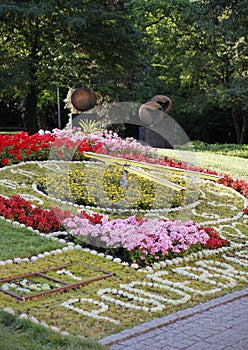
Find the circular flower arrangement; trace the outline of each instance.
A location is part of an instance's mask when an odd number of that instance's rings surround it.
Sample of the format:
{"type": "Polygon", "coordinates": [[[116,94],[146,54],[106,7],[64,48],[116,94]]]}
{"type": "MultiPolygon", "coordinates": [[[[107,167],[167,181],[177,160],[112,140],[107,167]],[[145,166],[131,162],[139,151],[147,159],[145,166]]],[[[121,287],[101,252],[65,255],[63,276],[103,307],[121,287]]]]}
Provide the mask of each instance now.
{"type": "Polygon", "coordinates": [[[129,211],[130,209],[146,211],[160,209],[173,208],[192,203],[200,198],[201,194],[193,183],[188,180],[186,184],[184,177],[165,175],[163,173],[163,178],[181,186],[187,185],[187,190],[175,193],[172,189],[165,187],[156,183],[133,174],[129,174],[119,166],[106,166],[99,164],[96,166],[90,162],[83,162],[78,164],[76,169],[62,172],[52,171],[47,172],[45,177],[37,179],[35,183],[37,190],[52,198],[56,198],[62,201],[72,202],[78,205],[85,206],[99,207],[105,211],[110,207],[112,211],[118,209],[129,211]]]}
{"type": "MultiPolygon", "coordinates": [[[[35,175],[35,186],[37,193],[47,197],[50,202],[56,201],[61,204],[83,209],[78,213],[53,207],[49,209],[42,209],[42,205],[34,208],[30,201],[25,201],[25,193],[22,197],[12,196],[9,200],[1,197],[1,215],[9,219],[17,221],[40,231],[50,233],[57,230],[66,230],[73,236],[80,239],[79,242],[85,246],[93,245],[129,262],[137,262],[141,265],[150,264],[154,261],[185,254],[195,250],[200,250],[206,247],[210,249],[228,245],[228,241],[220,237],[218,232],[208,224],[212,221],[225,222],[226,218],[221,218],[216,212],[216,208],[224,205],[213,200],[209,201],[210,207],[204,213],[207,197],[216,198],[216,185],[212,182],[199,182],[195,183],[195,179],[187,179],[183,176],[175,175],[165,171],[158,174],[161,178],[186,188],[186,191],[178,192],[146,179],[128,172],[120,166],[112,165],[108,166],[94,162],[84,161],[84,151],[92,151],[137,160],[148,163],[147,170],[153,172],[149,168],[149,163],[170,166],[205,173],[215,173],[164,158],[159,157],[154,150],[142,146],[133,139],[122,140],[117,135],[110,132],[96,133],[85,135],[78,130],[72,130],[60,131],[56,130],[52,133],[41,132],[35,137],[30,137],[26,133],[19,136],[18,142],[22,137],[29,152],[32,139],[36,140],[33,152],[37,151],[40,157],[40,149],[50,148],[50,154],[56,159],[61,158],[61,146],[66,159],[71,149],[75,150],[71,161],[80,154],[83,161],[78,162],[52,161],[40,163],[39,167],[47,169],[45,176],[35,175]],[[194,221],[190,220],[177,220],[178,213],[184,209],[188,210],[188,214],[194,217],[194,221]],[[93,209],[96,213],[86,212],[93,209]],[[103,216],[107,211],[110,216],[103,216]],[[204,226],[203,218],[207,219],[204,226]],[[155,214],[155,218],[150,217],[155,214]]],[[[235,187],[242,193],[246,193],[246,187],[228,177],[218,179],[228,187],[235,187]]],[[[12,150],[11,141],[5,139],[2,145],[5,154],[12,150]]],[[[31,173],[19,167],[19,172],[30,178],[31,173]]],[[[239,212],[238,208],[226,202],[225,207],[239,212]]],[[[6,182],[5,187],[16,188],[14,183],[6,182]]],[[[30,153],[22,151],[32,159],[30,153]]],[[[18,156],[14,162],[19,161],[18,156]]],[[[41,201],[40,196],[36,201],[41,201]]]]}
{"type": "MultiPolygon", "coordinates": [[[[46,263],[54,266],[84,259],[114,272],[111,279],[73,291],[44,299],[42,303],[34,301],[26,306],[21,303],[12,304],[9,296],[1,297],[7,312],[15,312],[25,318],[63,333],[95,335],[101,330],[102,336],[170,312],[174,312],[178,306],[196,302],[202,302],[204,297],[208,298],[247,284],[248,278],[247,264],[248,183],[242,180],[235,180],[228,176],[222,176],[216,181],[196,180],[181,176],[160,172],[159,177],[188,189],[184,192],[177,192],[136,175],[126,173],[122,167],[106,166],[97,162],[89,162],[84,155],[85,150],[146,163],[218,175],[214,172],[206,170],[164,157],[159,157],[153,149],[142,146],[133,139],[123,140],[109,131],[85,135],[79,130],[43,132],[31,136],[26,133],[0,137],[0,216],[15,226],[24,226],[44,236],[64,244],[62,248],[24,257],[15,257],[0,262],[1,270],[12,277],[30,270],[41,270],[46,263]]],[[[43,293],[57,286],[55,281],[47,284],[39,279],[27,277],[4,282],[0,286],[8,293],[31,296],[34,292],[43,293]]],[[[70,266],[59,271],[59,275],[53,271],[49,277],[79,283],[85,278],[94,277],[88,272],[70,266]]]]}

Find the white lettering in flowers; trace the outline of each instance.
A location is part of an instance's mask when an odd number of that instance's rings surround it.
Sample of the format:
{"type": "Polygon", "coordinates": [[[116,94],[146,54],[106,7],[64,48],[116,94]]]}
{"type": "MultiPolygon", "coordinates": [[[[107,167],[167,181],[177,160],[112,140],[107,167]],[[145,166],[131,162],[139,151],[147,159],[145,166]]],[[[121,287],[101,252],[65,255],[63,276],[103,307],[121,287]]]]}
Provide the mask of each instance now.
{"type": "MultiPolygon", "coordinates": [[[[187,277],[185,281],[175,282],[165,278],[169,275],[168,271],[162,270],[156,272],[150,273],[146,275],[146,281],[133,281],[127,284],[120,284],[118,288],[112,288],[98,289],[97,294],[101,301],[86,298],[76,299],[71,299],[60,305],[87,316],[108,321],[118,325],[119,321],[99,314],[108,311],[108,304],[111,304],[128,309],[146,312],[162,312],[168,304],[176,305],[185,303],[191,299],[193,294],[206,295],[213,294],[220,291],[224,288],[232,288],[237,285],[237,280],[248,281],[248,273],[237,269],[228,263],[211,260],[201,260],[195,262],[194,266],[175,267],[171,270],[181,276],[187,277]],[[76,303],[91,303],[99,306],[99,309],[89,312],[80,307],[75,306],[76,303]],[[195,287],[192,286],[193,279],[202,282],[202,290],[199,284],[195,287]],[[172,297],[165,295],[170,293],[172,297]],[[158,290],[162,290],[160,294],[158,290]]],[[[245,260],[245,254],[240,253],[241,260],[245,260]]]]}
{"type": "Polygon", "coordinates": [[[165,304],[173,304],[175,305],[184,303],[190,300],[190,296],[183,292],[170,286],[156,283],[148,282],[134,281],[128,284],[120,284],[121,289],[111,288],[100,289],[97,293],[105,302],[113,303],[117,306],[121,306],[129,309],[145,311],[146,312],[157,312],[161,311],[165,308],[165,304]],[[171,299],[167,297],[162,296],[154,292],[153,293],[143,290],[142,287],[146,287],[159,289],[166,290],[171,292],[175,295],[180,297],[177,299],[171,299]],[[113,296],[108,296],[105,294],[110,294],[113,296]],[[126,298],[130,301],[122,300],[126,298]],[[133,288],[139,286],[142,288],[133,288]]]}
{"type": "Polygon", "coordinates": [[[33,172],[29,171],[28,171],[21,169],[18,168],[18,170],[13,169],[9,170],[14,174],[22,175],[32,179],[35,176],[37,176],[37,174],[33,172]]]}
{"type": "Polygon", "coordinates": [[[0,185],[4,186],[11,189],[24,188],[26,188],[26,185],[22,184],[21,186],[18,182],[11,180],[7,179],[3,179],[1,180],[0,181],[0,185]]]}
{"type": "Polygon", "coordinates": [[[209,284],[216,287],[216,288],[205,290],[201,290],[190,287],[182,288],[186,291],[190,291],[195,294],[202,294],[200,295],[212,294],[224,288],[234,288],[237,284],[236,280],[240,280],[247,281],[246,277],[244,275],[248,276],[248,273],[243,272],[236,269],[232,266],[226,263],[222,263],[218,261],[207,260],[205,261],[196,261],[195,264],[198,267],[192,267],[188,266],[175,268],[171,271],[178,273],[180,275],[188,277],[191,279],[200,281],[205,284],[209,284]],[[220,283],[219,278],[221,281],[220,283]]]}
{"type": "MultiPolygon", "coordinates": [[[[247,251],[243,250],[245,251],[236,252],[235,255],[239,258],[237,258],[233,256],[228,256],[225,254],[222,255],[223,258],[229,262],[237,264],[243,267],[248,267],[248,264],[247,251]]],[[[243,271],[239,271],[239,274],[246,274],[247,276],[247,273],[243,271]]]]}
{"type": "Polygon", "coordinates": [[[149,278],[152,280],[162,284],[166,284],[170,283],[174,288],[177,288],[189,293],[204,295],[211,294],[215,293],[220,291],[222,289],[218,287],[220,286],[216,286],[216,281],[210,280],[211,275],[207,272],[200,275],[193,272],[192,271],[198,272],[200,270],[198,269],[187,266],[185,267],[179,267],[172,270],[181,276],[185,276],[191,279],[195,280],[199,280],[205,283],[205,284],[208,283],[213,286],[214,285],[215,287],[211,289],[209,288],[206,290],[199,290],[199,284],[197,287],[197,291],[195,288],[187,286],[192,282],[189,280],[182,282],[174,282],[163,279],[163,276],[168,274],[164,271],[159,271],[153,274],[149,275],[149,278]]]}
{"type": "Polygon", "coordinates": [[[59,269],[56,273],[60,275],[66,275],[70,277],[75,280],[80,280],[78,281],[82,280],[82,278],[75,275],[69,271],[68,271],[64,269],[60,270],[59,269]]]}
{"type": "Polygon", "coordinates": [[[245,238],[243,239],[247,238],[247,235],[242,233],[240,229],[237,227],[235,226],[240,225],[240,222],[233,222],[229,224],[219,225],[218,227],[214,228],[223,235],[225,235],[225,234],[229,237],[240,238],[238,239],[245,238]],[[224,229],[226,228],[227,230],[224,229]],[[231,232],[234,231],[233,233],[231,232]]]}
{"type": "Polygon", "coordinates": [[[98,301],[90,298],[83,298],[77,299],[79,298],[73,298],[75,299],[70,299],[66,302],[62,303],[61,306],[77,312],[77,313],[90,317],[100,320],[104,320],[118,325],[120,323],[119,321],[109,317],[99,315],[105,312],[108,310],[108,306],[103,302],[98,301]],[[98,309],[94,309],[90,311],[87,311],[80,307],[74,305],[79,303],[84,304],[91,304],[99,306],[99,308],[98,309]]]}
{"type": "Polygon", "coordinates": [[[247,276],[248,278],[248,272],[243,271],[235,269],[232,265],[222,262],[211,260],[208,260],[204,261],[197,261],[196,264],[203,267],[204,269],[208,268],[219,273],[222,277],[225,276],[224,278],[230,277],[232,279],[242,280],[247,281],[248,279],[246,278],[241,277],[243,276],[247,276]]]}

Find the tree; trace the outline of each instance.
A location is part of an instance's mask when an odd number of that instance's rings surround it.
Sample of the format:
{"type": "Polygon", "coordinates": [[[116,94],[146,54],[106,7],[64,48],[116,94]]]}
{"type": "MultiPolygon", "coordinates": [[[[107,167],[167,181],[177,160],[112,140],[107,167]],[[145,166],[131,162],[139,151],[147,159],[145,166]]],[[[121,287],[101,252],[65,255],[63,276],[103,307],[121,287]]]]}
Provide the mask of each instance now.
{"type": "Polygon", "coordinates": [[[39,128],[45,128],[47,124],[46,115],[42,114],[42,110],[50,103],[56,103],[56,87],[83,86],[102,92],[106,96],[119,99],[120,93],[128,95],[138,67],[136,56],[139,46],[139,35],[131,26],[123,1],[113,0],[76,1],[71,0],[67,1],[55,0],[11,1],[3,0],[0,5],[0,39],[1,43],[0,60],[0,66],[1,74],[0,78],[1,96],[2,100],[12,97],[21,97],[24,128],[33,134],[39,128]]]}
{"type": "MultiPolygon", "coordinates": [[[[247,68],[248,66],[247,47],[248,4],[247,0],[225,0],[220,2],[215,0],[206,0],[202,1],[197,1],[193,3],[189,14],[193,20],[189,20],[195,29],[194,40],[191,46],[198,53],[197,58],[205,56],[205,61],[198,73],[198,84],[205,93],[206,97],[221,109],[227,110],[233,118],[236,132],[236,138],[238,143],[243,143],[248,142],[248,105],[247,68]]],[[[193,78],[197,77],[194,74],[193,78]]]]}
{"type": "Polygon", "coordinates": [[[146,35],[147,48],[144,60],[146,64],[145,84],[141,85],[141,90],[146,94],[152,95],[160,93],[169,95],[174,103],[173,114],[191,136],[198,138],[205,137],[204,130],[208,130],[208,140],[225,142],[233,133],[235,123],[237,142],[247,142],[247,113],[248,109],[247,74],[247,0],[225,0],[221,1],[213,0],[171,0],[167,1],[157,0],[134,0],[135,8],[139,15],[138,28],[144,31],[146,35]]]}

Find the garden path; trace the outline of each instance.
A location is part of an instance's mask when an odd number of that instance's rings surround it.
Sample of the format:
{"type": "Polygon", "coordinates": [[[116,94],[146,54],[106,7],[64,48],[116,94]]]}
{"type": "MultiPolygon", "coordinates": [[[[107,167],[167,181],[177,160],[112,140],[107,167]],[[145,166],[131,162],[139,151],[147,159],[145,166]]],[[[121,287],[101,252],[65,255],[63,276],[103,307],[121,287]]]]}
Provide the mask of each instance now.
{"type": "Polygon", "coordinates": [[[246,289],[226,295],[197,306],[145,323],[141,325],[104,338],[100,341],[102,344],[109,345],[108,350],[122,350],[126,349],[133,350],[137,350],[141,349],[146,350],[168,350],[166,349],[202,350],[206,349],[213,350],[248,350],[248,287],[246,289]]]}

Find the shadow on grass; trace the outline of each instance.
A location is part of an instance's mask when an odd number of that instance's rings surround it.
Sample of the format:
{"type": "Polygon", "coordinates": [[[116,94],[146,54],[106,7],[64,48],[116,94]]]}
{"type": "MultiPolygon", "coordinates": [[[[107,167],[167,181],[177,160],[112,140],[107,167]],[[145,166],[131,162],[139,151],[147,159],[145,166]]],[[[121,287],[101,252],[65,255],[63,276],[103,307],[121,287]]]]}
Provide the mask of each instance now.
{"type": "Polygon", "coordinates": [[[35,324],[26,319],[21,319],[5,311],[0,311],[0,350],[45,350],[49,349],[68,350],[87,350],[94,349],[96,350],[105,349],[105,347],[93,340],[85,340],[73,337],[67,337],[52,331],[40,325],[35,324]]]}

